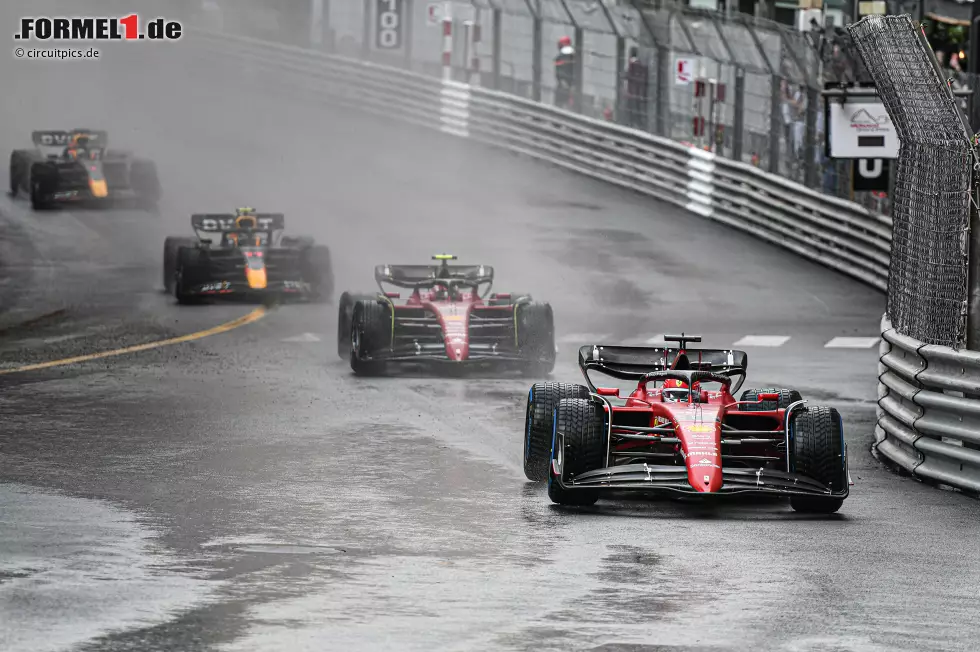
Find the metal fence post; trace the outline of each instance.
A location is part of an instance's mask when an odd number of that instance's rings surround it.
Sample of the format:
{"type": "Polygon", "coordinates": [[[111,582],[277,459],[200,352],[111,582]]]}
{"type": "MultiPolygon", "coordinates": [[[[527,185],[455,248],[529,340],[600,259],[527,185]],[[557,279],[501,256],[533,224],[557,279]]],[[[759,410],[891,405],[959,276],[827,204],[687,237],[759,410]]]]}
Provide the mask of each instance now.
{"type": "Polygon", "coordinates": [[[492,40],[492,88],[495,90],[500,90],[501,56],[502,30],[502,10],[495,7],[492,11],[492,29],[493,33],[492,40]]]}
{"type": "Polygon", "coordinates": [[[978,173],[974,167],[970,192],[972,199],[970,206],[968,248],[968,300],[966,346],[969,350],[980,351],[980,215],[977,208],[978,194],[977,189],[978,173]]]}
{"type": "Polygon", "coordinates": [[[670,138],[672,134],[672,118],[670,108],[672,57],[671,51],[666,46],[657,46],[657,62],[656,113],[656,133],[661,136],[670,138]]]}
{"type": "Polygon", "coordinates": [[[577,113],[581,113],[582,109],[582,99],[584,60],[584,32],[582,28],[576,26],[574,30],[574,40],[576,51],[573,68],[574,72],[573,109],[577,113]]]}
{"type": "Polygon", "coordinates": [[[816,137],[817,115],[821,96],[819,90],[807,86],[807,97],[803,154],[805,158],[804,163],[804,182],[807,187],[814,188],[816,183],[817,164],[816,157],[816,137]]]}
{"type": "Polygon", "coordinates": [[[533,18],[532,75],[532,100],[541,102],[542,68],[542,21],[539,14],[533,18]]]}
{"type": "Polygon", "coordinates": [[[413,0],[404,0],[403,14],[405,17],[403,40],[404,44],[404,59],[408,69],[412,69],[412,48],[413,38],[414,16],[414,4],[413,0]]]}
{"type": "MultiPolygon", "coordinates": [[[[623,86],[626,83],[625,74],[626,63],[625,40],[622,36],[617,36],[616,41],[616,70],[614,75],[615,91],[615,109],[614,113],[616,121],[620,123],[624,122],[625,115],[623,86]]],[[[650,125],[644,125],[644,130],[648,130],[650,125]]]]}
{"type": "Polygon", "coordinates": [[[372,0],[362,0],[363,10],[362,38],[361,57],[364,60],[368,60],[370,55],[370,45],[372,28],[371,21],[371,8],[372,0]]]}
{"type": "Polygon", "coordinates": [[[736,65],[735,72],[734,105],[732,144],[732,159],[738,161],[742,160],[744,129],[745,105],[745,72],[744,68],[736,65]]]}
{"type": "Polygon", "coordinates": [[[780,144],[784,128],[782,120],[782,100],[781,85],[782,79],[774,74],[771,78],[770,129],[769,152],[768,170],[773,173],[779,173],[779,160],[781,148],[780,144]]]}

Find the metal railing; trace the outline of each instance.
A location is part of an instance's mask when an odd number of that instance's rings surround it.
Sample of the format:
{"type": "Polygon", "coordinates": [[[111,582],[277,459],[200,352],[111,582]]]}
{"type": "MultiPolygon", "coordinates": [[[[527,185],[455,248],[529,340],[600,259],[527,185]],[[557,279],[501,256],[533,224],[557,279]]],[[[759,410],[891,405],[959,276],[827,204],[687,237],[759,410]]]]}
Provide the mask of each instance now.
{"type": "Polygon", "coordinates": [[[927,344],[897,333],[886,317],[881,323],[882,339],[880,349],[878,414],[875,434],[877,450],[885,457],[920,479],[980,493],[980,399],[980,353],[927,344]]]}

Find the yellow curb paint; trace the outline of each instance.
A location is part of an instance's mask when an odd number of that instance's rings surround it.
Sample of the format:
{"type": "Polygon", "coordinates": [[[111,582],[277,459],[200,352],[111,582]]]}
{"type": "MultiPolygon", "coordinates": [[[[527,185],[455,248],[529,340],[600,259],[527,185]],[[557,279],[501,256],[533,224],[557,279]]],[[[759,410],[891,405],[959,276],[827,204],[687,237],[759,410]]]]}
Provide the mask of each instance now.
{"type": "Polygon", "coordinates": [[[266,307],[259,307],[244,316],[209,329],[174,338],[141,344],[123,348],[29,365],[8,369],[0,370],[0,375],[31,371],[72,364],[159,348],[196,340],[230,331],[262,319],[267,313],[266,307]]]}

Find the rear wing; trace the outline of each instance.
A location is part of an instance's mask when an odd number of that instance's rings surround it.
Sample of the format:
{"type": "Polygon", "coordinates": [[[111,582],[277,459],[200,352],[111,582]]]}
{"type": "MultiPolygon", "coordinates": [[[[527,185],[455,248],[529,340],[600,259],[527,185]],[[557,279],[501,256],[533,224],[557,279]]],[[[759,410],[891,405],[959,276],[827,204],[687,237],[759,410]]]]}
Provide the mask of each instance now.
{"type": "Polygon", "coordinates": [[[67,147],[75,137],[82,136],[87,137],[89,141],[88,146],[91,148],[106,148],[108,141],[107,132],[102,130],[76,129],[71,131],[53,130],[40,130],[32,132],[32,141],[36,147],[67,147]]]}
{"type": "Polygon", "coordinates": [[[688,349],[669,347],[638,347],[594,344],[580,347],[578,359],[579,366],[591,390],[596,392],[596,387],[589,376],[589,371],[595,371],[617,379],[641,381],[648,373],[668,370],[709,372],[721,375],[742,377],[731,391],[736,391],[744,381],[747,370],[747,352],[738,350],[704,349],[688,349]]]}
{"type": "Polygon", "coordinates": [[[231,213],[213,214],[191,214],[192,228],[198,231],[209,233],[222,233],[245,229],[268,232],[279,231],[285,229],[285,219],[283,213],[257,213],[245,216],[237,216],[231,213]],[[255,218],[254,227],[252,223],[251,217],[255,218]]]}
{"type": "Polygon", "coordinates": [[[449,270],[449,276],[444,280],[454,280],[476,285],[492,283],[495,269],[491,266],[479,265],[393,265],[387,264],[375,266],[375,279],[379,284],[386,283],[400,287],[412,288],[430,285],[433,281],[438,280],[440,271],[449,270]]]}

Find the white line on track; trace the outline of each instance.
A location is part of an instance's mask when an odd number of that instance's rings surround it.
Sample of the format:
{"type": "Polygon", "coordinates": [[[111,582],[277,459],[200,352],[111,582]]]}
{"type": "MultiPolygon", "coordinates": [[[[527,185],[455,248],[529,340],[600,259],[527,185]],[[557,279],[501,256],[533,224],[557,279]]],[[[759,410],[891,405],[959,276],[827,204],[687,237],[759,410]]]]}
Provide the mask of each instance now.
{"type": "Polygon", "coordinates": [[[825,344],[825,348],[856,348],[865,349],[870,348],[878,344],[881,339],[878,337],[836,337],[825,344]]]}
{"type": "Polygon", "coordinates": [[[307,332],[299,335],[282,339],[281,342],[317,342],[321,341],[321,338],[315,334],[307,332]]]}
{"type": "Polygon", "coordinates": [[[747,335],[733,344],[733,346],[760,347],[779,347],[786,343],[790,338],[790,336],[774,335],[747,335]]]}

